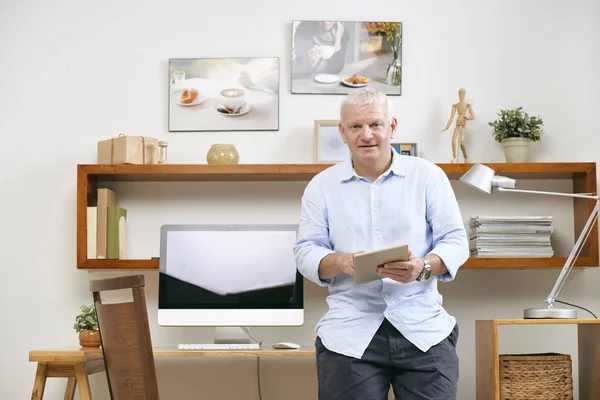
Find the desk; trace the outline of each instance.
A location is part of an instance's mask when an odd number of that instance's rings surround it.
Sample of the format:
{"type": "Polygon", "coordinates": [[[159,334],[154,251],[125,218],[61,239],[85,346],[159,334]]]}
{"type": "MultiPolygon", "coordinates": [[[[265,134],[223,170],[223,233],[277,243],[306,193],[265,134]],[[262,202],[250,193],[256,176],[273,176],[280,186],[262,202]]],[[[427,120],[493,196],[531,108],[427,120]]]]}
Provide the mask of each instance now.
{"type": "MultiPolygon", "coordinates": [[[[64,400],[73,400],[76,387],[79,386],[80,400],[92,400],[88,379],[89,374],[105,371],[101,348],[78,348],[80,349],[50,350],[30,350],[29,355],[29,361],[38,363],[31,400],[42,400],[46,379],[54,377],[68,378],[64,400]]],[[[277,350],[270,347],[266,347],[259,350],[179,350],[175,348],[155,348],[153,352],[155,357],[193,357],[216,356],[261,356],[266,357],[281,356],[286,357],[315,356],[315,347],[303,347],[296,349],[277,350]]]]}
{"type": "Polygon", "coordinates": [[[557,324],[576,324],[578,329],[578,358],[579,380],[579,398],[590,400],[600,400],[600,319],[501,319],[497,320],[476,320],[476,399],[481,400],[500,400],[499,356],[498,341],[500,325],[528,325],[557,324]]]}

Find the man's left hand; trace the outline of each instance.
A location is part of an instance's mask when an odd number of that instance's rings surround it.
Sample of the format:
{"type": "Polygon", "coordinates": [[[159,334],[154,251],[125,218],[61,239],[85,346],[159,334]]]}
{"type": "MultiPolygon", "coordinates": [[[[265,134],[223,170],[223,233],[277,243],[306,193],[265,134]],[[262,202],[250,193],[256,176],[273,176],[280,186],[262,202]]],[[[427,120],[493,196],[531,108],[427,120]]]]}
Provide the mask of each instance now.
{"type": "Polygon", "coordinates": [[[401,283],[409,283],[416,280],[424,268],[424,263],[421,259],[411,255],[408,261],[402,261],[387,263],[377,268],[378,273],[380,276],[389,278],[401,283]]]}

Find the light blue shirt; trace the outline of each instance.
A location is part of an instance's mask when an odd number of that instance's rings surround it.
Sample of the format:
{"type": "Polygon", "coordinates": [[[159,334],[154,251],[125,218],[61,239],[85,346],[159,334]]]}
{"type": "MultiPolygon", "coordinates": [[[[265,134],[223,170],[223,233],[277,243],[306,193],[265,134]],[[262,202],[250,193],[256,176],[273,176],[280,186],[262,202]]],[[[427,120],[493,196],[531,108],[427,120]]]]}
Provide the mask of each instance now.
{"type": "Polygon", "coordinates": [[[330,309],[317,324],[316,332],[328,350],[356,358],[361,358],[385,317],[411,342],[424,352],[450,334],[457,320],[442,307],[442,297],[437,289],[438,280],[449,281],[454,279],[459,268],[469,257],[468,241],[462,217],[451,185],[444,171],[433,163],[421,158],[401,155],[392,149],[393,159],[391,167],[374,182],[357,175],[349,159],[326,169],[314,177],[308,184],[302,197],[301,216],[294,252],[298,269],[303,276],[321,286],[328,286],[330,294],[326,299],[330,309]],[[419,258],[435,252],[444,262],[449,273],[433,277],[426,281],[403,284],[387,278],[357,285],[352,276],[342,273],[330,280],[324,281],[318,277],[319,262],[327,255],[334,252],[354,253],[362,250],[370,251],[407,243],[413,254],[419,258]]]}

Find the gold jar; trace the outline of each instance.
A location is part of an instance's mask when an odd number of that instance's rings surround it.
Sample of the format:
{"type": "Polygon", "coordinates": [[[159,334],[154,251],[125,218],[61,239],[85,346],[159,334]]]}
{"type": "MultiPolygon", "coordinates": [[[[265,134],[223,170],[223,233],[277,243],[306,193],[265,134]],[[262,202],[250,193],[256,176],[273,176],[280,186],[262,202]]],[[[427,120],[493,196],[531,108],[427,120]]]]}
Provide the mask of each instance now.
{"type": "Polygon", "coordinates": [[[208,164],[238,164],[239,160],[239,155],[234,145],[232,144],[213,144],[210,148],[207,154],[207,160],[208,164]]]}

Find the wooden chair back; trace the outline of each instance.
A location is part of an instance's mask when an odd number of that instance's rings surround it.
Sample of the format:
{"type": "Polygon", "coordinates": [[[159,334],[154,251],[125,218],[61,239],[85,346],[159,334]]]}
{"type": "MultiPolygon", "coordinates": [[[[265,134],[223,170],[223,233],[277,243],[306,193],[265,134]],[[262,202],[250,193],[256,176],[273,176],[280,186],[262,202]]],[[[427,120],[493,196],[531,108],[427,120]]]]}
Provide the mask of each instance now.
{"type": "Polygon", "coordinates": [[[106,373],[110,394],[112,400],[159,400],[158,386],[148,320],[144,288],[145,282],[143,275],[128,276],[90,281],[89,287],[92,292],[97,313],[106,373]],[[118,303],[102,303],[101,292],[131,288],[133,301],[118,303]]]}

